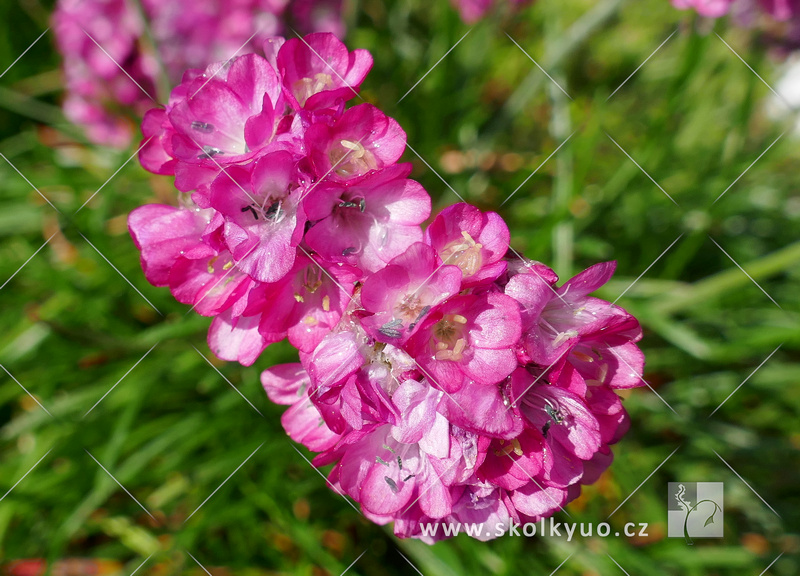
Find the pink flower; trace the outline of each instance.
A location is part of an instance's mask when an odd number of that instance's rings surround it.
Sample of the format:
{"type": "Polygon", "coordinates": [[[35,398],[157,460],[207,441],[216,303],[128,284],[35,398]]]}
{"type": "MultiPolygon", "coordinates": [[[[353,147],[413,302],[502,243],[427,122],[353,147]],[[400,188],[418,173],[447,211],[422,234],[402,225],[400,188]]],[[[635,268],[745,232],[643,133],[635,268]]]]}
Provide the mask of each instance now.
{"type": "Polygon", "coordinates": [[[361,299],[364,309],[371,314],[362,320],[363,327],[372,337],[380,341],[396,344],[405,342],[420,326],[423,319],[434,307],[459,290],[462,272],[455,266],[442,264],[432,248],[422,243],[415,243],[404,253],[391,260],[387,266],[366,278],[361,291],[361,299]]]}
{"type": "Polygon", "coordinates": [[[461,295],[450,299],[427,314],[421,326],[406,344],[406,348],[417,360],[436,385],[448,392],[457,392],[468,381],[481,385],[491,385],[500,382],[512,373],[518,364],[513,348],[521,335],[519,308],[518,303],[504,294],[491,292],[481,295],[461,295]]]}
{"type": "Polygon", "coordinates": [[[348,51],[345,45],[332,34],[319,33],[306,35],[303,39],[294,38],[287,40],[280,49],[277,56],[277,66],[287,90],[289,100],[296,108],[319,109],[332,106],[339,99],[346,101],[357,95],[360,86],[372,66],[372,56],[365,50],[348,51]]]}
{"type": "Polygon", "coordinates": [[[330,330],[337,324],[350,300],[356,275],[347,267],[325,269],[316,260],[304,254],[298,254],[292,267],[279,281],[259,284],[250,291],[248,305],[244,314],[260,316],[259,331],[263,334],[274,335],[277,342],[288,335],[290,343],[303,352],[311,353],[330,330]]]}
{"type": "Polygon", "coordinates": [[[505,293],[519,302],[522,307],[523,337],[530,359],[537,364],[548,366],[560,358],[578,342],[582,336],[596,332],[621,319],[624,312],[604,301],[587,295],[605,284],[614,272],[616,263],[610,262],[593,266],[573,278],[557,289],[535,270],[515,275],[510,279],[505,288],[505,293]]]}
{"type": "Polygon", "coordinates": [[[202,240],[207,228],[214,227],[211,221],[211,210],[185,209],[162,205],[147,205],[134,210],[129,217],[129,229],[136,245],[140,249],[142,266],[148,281],[157,286],[169,286],[174,297],[180,302],[192,305],[199,314],[212,316],[217,315],[242,299],[253,283],[246,276],[232,269],[232,259],[230,253],[217,250],[202,240]]]}
{"type": "Polygon", "coordinates": [[[279,118],[275,110],[281,106],[281,85],[275,71],[263,57],[253,54],[237,57],[224,68],[213,64],[201,75],[187,75],[184,83],[176,89],[167,112],[169,123],[166,132],[171,133],[170,144],[171,152],[176,160],[176,186],[183,191],[191,191],[210,181],[224,166],[249,160],[257,156],[261,150],[274,139],[279,118]]]}
{"type": "Polygon", "coordinates": [[[345,262],[356,266],[366,273],[372,273],[384,267],[393,258],[400,255],[411,245],[422,240],[422,231],[419,225],[430,215],[430,197],[420,184],[406,178],[410,170],[410,165],[396,165],[381,171],[368,174],[345,185],[331,182],[314,187],[307,196],[303,205],[308,219],[317,223],[306,233],[306,241],[311,249],[318,253],[329,262],[345,262]]]}
{"type": "MultiPolygon", "coordinates": [[[[341,0],[331,0],[311,6],[307,0],[174,0],[170,2],[141,0],[141,11],[128,0],[59,0],[53,15],[53,26],[58,47],[63,57],[68,94],[64,104],[66,115],[73,121],[85,127],[89,138],[96,143],[121,147],[128,145],[132,135],[132,119],[141,116],[158,98],[157,87],[165,82],[167,89],[178,84],[185,70],[205,67],[213,62],[224,61],[238,53],[247,54],[284,29],[283,20],[288,5],[294,19],[294,26],[305,32],[317,30],[342,34],[341,0]]],[[[354,83],[359,73],[366,74],[364,61],[369,55],[360,54],[354,70],[347,72],[354,83]]]]}
{"type": "Polygon", "coordinates": [[[451,504],[449,491],[438,476],[427,453],[417,444],[402,444],[391,438],[389,425],[373,428],[370,432],[352,433],[358,441],[353,443],[345,452],[338,466],[339,483],[346,494],[358,499],[366,512],[377,515],[396,514],[409,505],[418,505],[426,515],[436,518],[447,515],[450,511],[451,504]]]}
{"type": "Polygon", "coordinates": [[[501,439],[494,439],[490,445],[485,460],[478,473],[479,478],[505,490],[513,491],[529,484],[534,477],[539,477],[545,466],[545,441],[540,432],[534,428],[527,428],[515,438],[507,440],[501,439]]]}
{"type": "Polygon", "coordinates": [[[291,154],[285,151],[278,151],[262,157],[253,164],[252,172],[237,166],[223,172],[214,181],[211,188],[210,203],[224,218],[223,238],[234,258],[238,270],[261,282],[276,282],[288,273],[294,263],[298,246],[303,236],[305,217],[300,208],[304,189],[296,187],[295,161],[291,154]]]}
{"type": "Polygon", "coordinates": [[[560,510],[570,501],[576,498],[579,494],[579,489],[576,485],[568,489],[551,486],[544,486],[532,481],[509,494],[509,512],[517,523],[534,523],[544,518],[551,516],[556,512],[560,510]]]}
{"type": "Polygon", "coordinates": [[[306,141],[315,173],[318,178],[330,177],[331,180],[346,181],[362,176],[373,170],[379,170],[398,161],[405,148],[406,136],[395,120],[386,116],[375,107],[369,104],[360,104],[349,109],[331,126],[322,122],[311,125],[306,133],[306,141]]]}
{"type": "Polygon", "coordinates": [[[279,340],[284,336],[274,336],[262,334],[259,330],[260,316],[235,316],[229,308],[215,317],[211,324],[207,338],[209,347],[216,356],[223,360],[238,362],[245,366],[252,365],[268,345],[279,340]]]}
{"type": "Polygon", "coordinates": [[[495,280],[506,270],[507,264],[503,259],[509,247],[509,232],[505,223],[499,215],[493,212],[483,213],[478,208],[461,203],[443,209],[426,230],[425,241],[435,249],[444,263],[456,265],[462,270],[464,287],[471,286],[495,280]]]}
{"type": "Polygon", "coordinates": [[[529,424],[540,431],[545,440],[549,456],[545,477],[549,486],[566,487],[578,481],[583,473],[582,461],[591,459],[601,446],[600,425],[580,396],[568,390],[540,381],[534,383],[535,378],[526,371],[520,368],[514,374],[512,378],[513,395],[518,401],[520,411],[529,424]]]}

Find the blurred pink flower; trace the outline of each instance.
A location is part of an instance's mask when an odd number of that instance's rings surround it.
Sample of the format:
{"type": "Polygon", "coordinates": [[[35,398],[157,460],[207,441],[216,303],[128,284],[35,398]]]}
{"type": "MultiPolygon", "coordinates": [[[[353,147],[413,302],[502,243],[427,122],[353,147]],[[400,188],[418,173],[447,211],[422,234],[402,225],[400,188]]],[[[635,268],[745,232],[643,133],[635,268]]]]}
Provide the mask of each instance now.
{"type": "Polygon", "coordinates": [[[463,21],[468,24],[473,24],[477,22],[487,15],[492,9],[496,9],[504,4],[508,5],[511,9],[517,9],[530,3],[534,0],[451,0],[451,4],[458,10],[463,21]]]}
{"type": "Polygon", "coordinates": [[[258,48],[269,38],[288,31],[287,23],[304,32],[332,32],[341,36],[344,30],[341,14],[341,0],[314,2],[307,0],[181,0],[165,2],[142,0],[140,4],[132,0],[59,0],[53,15],[53,25],[57,46],[63,57],[67,89],[64,107],[67,118],[85,127],[88,138],[95,143],[125,148],[130,142],[134,125],[159,97],[159,87],[165,84],[167,89],[179,83],[185,70],[205,67],[213,62],[224,61],[237,53],[245,54],[258,48]]]}

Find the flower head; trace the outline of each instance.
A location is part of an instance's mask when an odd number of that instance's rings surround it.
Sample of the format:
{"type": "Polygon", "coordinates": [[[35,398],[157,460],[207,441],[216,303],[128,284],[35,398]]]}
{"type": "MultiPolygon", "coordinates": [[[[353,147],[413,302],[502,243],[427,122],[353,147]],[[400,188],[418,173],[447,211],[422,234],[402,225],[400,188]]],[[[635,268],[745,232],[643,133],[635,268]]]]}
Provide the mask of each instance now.
{"type": "Polygon", "coordinates": [[[128,224],[149,282],[170,288],[175,298],[212,317],[208,346],[221,359],[252,365],[266,347],[285,338],[298,350],[300,362],[270,367],[261,375],[264,389],[272,401],[289,406],[281,420],[288,436],[315,452],[315,466],[333,465],[328,479],[332,486],[356,500],[367,518],[382,524],[394,522],[394,534],[432,542],[447,535],[423,532],[422,523],[491,522],[500,527],[547,517],[579,495],[581,485],[593,482],[612,461],[610,446],[626,432],[629,419],[614,389],[639,386],[645,359],[636,344],[642,335],[638,321],[623,309],[589,295],[608,281],[615,269],[613,261],[593,266],[559,286],[556,274],[544,264],[509,258],[509,230],[499,215],[461,203],[441,211],[424,233],[420,225],[430,216],[431,199],[419,183],[409,179],[410,165],[398,164],[406,139],[398,124],[370,104],[345,107],[372,64],[368,53],[349,50],[331,35],[313,35],[302,39],[270,41],[266,56],[251,54],[187,73],[165,109],[146,115],[141,163],[156,173],[175,174],[180,206],[150,205],[132,211],[128,224]]]}

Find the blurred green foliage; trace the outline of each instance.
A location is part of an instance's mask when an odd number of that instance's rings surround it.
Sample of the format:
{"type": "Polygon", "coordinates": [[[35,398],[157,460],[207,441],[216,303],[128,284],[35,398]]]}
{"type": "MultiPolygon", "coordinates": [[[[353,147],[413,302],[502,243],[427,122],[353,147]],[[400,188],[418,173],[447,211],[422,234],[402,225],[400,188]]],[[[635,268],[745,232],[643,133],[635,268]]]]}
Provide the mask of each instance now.
{"type": "MultiPolygon", "coordinates": [[[[508,219],[516,251],[551,264],[564,278],[603,258],[618,260],[618,275],[600,294],[635,312],[645,326],[646,378],[651,387],[625,393],[632,431],[615,448],[614,466],[557,520],[610,523],[614,532],[628,522],[649,522],[649,537],[563,540],[509,537],[483,544],[463,536],[432,546],[394,539],[389,529],[372,525],[331,490],[281,431],[281,407],[271,406],[259,386],[260,369],[295,358],[289,345],[275,345],[251,368],[215,361],[204,342],[208,322],[145,282],[124,222],[129,211],[145,202],[174,200],[170,179],[148,175],[133,160],[106,182],[132,155],[88,145],[57,108],[63,95],[58,60],[49,31],[0,80],[0,217],[0,365],[0,486],[0,559],[86,557],[121,560],[128,575],[149,557],[137,574],[203,573],[193,557],[214,574],[341,574],[366,575],[415,573],[401,553],[425,575],[550,574],[569,556],[557,574],[759,575],[781,552],[771,574],[797,575],[800,544],[800,386],[800,299],[800,197],[795,169],[800,156],[792,115],[773,121],[764,112],[770,89],[733,53],[733,49],[768,82],[775,82],[779,66],[754,31],[703,21],[672,8],[667,0],[543,0],[517,14],[498,14],[469,29],[446,2],[364,0],[351,6],[348,45],[370,49],[376,62],[361,94],[402,123],[412,149],[405,156],[440,208],[461,197],[508,219]],[[668,481],[721,481],[725,483],[725,538],[687,544],[665,537],[668,481]],[[95,458],[130,492],[130,496],[95,462],[95,458]],[[631,77],[633,73],[666,38],[670,39],[631,77]],[[52,416],[24,393],[24,385],[52,416]]],[[[0,68],[6,69],[47,27],[51,7],[36,0],[9,0],[0,4],[0,68]]]]}

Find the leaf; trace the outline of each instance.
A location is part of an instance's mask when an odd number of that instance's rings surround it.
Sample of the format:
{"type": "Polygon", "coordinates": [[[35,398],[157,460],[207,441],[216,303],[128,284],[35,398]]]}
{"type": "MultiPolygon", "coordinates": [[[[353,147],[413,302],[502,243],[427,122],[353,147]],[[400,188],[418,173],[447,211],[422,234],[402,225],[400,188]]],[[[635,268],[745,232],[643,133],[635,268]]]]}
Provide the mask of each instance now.
{"type": "Polygon", "coordinates": [[[714,511],[705,522],[704,525],[704,527],[708,526],[710,524],[714,523],[714,518],[716,511],[716,507],[714,511]]]}

